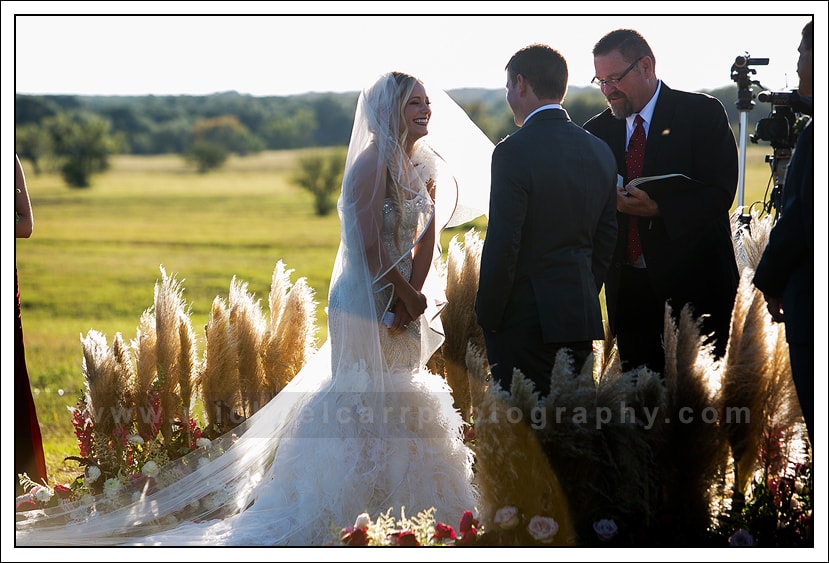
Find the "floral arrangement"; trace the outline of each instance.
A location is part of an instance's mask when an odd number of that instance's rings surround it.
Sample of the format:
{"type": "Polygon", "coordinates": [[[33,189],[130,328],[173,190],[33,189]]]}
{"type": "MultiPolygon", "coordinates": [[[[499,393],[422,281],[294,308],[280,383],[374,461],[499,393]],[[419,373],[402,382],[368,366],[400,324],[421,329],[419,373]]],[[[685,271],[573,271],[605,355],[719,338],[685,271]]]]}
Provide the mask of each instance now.
{"type": "Polygon", "coordinates": [[[795,464],[781,475],[771,473],[765,470],[752,480],[751,493],[748,501],[738,494],[733,500],[732,511],[722,517],[713,533],[717,543],[738,547],[746,547],[756,545],[770,547],[795,547],[813,545],[813,495],[812,466],[810,462],[805,464],[795,464]]]}
{"type": "Polygon", "coordinates": [[[357,517],[353,526],[343,528],[337,533],[340,545],[349,546],[399,546],[403,547],[422,546],[466,546],[475,544],[478,533],[479,522],[470,511],[465,511],[460,519],[457,533],[453,527],[442,522],[434,522],[434,507],[421,512],[409,519],[405,514],[405,507],[401,507],[401,515],[399,519],[391,515],[392,507],[379,516],[376,521],[372,522],[369,514],[363,513],[357,517]]]}
{"type": "Polygon", "coordinates": [[[78,462],[80,472],[70,484],[35,483],[25,474],[17,476],[25,492],[16,501],[17,511],[51,507],[80,500],[91,504],[99,500],[122,503],[150,493],[167,483],[156,483],[165,465],[201,448],[207,458],[225,445],[215,438],[228,434],[279,391],[301,368],[314,341],[313,293],[303,279],[291,285],[289,271],[280,260],[274,269],[270,297],[270,319],[266,319],[246,285],[233,278],[227,303],[218,296],[214,302],[211,321],[205,326],[206,344],[202,361],[197,360],[195,338],[180,283],[161,269],[162,281],[156,285],[154,304],[141,316],[136,338],[127,344],[119,332],[109,346],[105,335],[93,330],[82,339],[85,392],[69,410],[79,453],[64,460],[78,462]],[[205,422],[201,424],[195,413],[204,414],[205,422]],[[213,440],[218,448],[209,448],[213,440]]]}
{"type": "MultiPolygon", "coordinates": [[[[516,506],[504,506],[495,512],[494,525],[489,529],[485,529],[471,511],[465,511],[460,519],[457,532],[453,527],[442,522],[436,522],[434,518],[434,508],[426,510],[411,518],[405,517],[405,510],[401,508],[401,518],[395,519],[391,514],[391,508],[372,522],[368,513],[359,514],[353,525],[340,529],[338,533],[338,544],[346,546],[543,546],[552,544],[559,530],[559,524],[554,518],[538,515],[527,518],[516,506]]],[[[618,532],[617,524],[611,519],[600,519],[593,524],[598,541],[611,541],[618,532]]]]}

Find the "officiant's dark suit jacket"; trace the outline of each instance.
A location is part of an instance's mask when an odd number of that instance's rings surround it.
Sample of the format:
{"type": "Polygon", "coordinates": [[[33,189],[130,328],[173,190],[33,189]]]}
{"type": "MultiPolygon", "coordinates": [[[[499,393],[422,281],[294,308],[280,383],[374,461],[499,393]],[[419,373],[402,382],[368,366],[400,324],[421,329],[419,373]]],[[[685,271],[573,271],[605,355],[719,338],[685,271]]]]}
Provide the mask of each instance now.
{"type": "MultiPolygon", "coordinates": [[[[652,218],[639,217],[639,232],[649,280],[661,299],[669,299],[676,315],[685,303],[692,302],[697,316],[705,313],[712,316],[702,328],[716,330],[719,353],[724,351],[732,309],[739,279],[732,240],[729,211],[735,197],[738,175],[737,147],[724,107],[716,98],[703,94],[672,90],[663,81],[647,137],[642,176],[680,173],[704,183],[699,189],[666,194],[657,200],[661,216],[652,218]]],[[[626,129],[624,120],[615,119],[608,109],[586,122],[584,128],[607,142],[615,157],[619,174],[625,176],[626,129]]],[[[620,213],[618,217],[620,235],[606,284],[606,299],[611,330],[615,331],[615,315],[617,303],[624,298],[624,288],[620,288],[619,277],[623,257],[628,216],[620,213]]]]}
{"type": "Polygon", "coordinates": [[[610,262],[617,234],[615,203],[616,166],[611,153],[605,143],[572,122],[564,109],[550,108],[532,115],[518,131],[498,143],[493,152],[491,170],[491,190],[487,230],[481,256],[479,285],[476,302],[477,319],[487,337],[511,331],[540,330],[543,343],[604,339],[604,331],[599,296],[610,262]]]}

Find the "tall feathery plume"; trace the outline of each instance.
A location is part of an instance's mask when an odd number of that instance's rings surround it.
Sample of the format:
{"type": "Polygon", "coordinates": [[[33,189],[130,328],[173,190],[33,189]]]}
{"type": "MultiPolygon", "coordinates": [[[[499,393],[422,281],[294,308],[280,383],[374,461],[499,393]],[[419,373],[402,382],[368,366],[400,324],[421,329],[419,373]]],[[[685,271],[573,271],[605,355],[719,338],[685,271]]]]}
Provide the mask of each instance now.
{"type": "Polygon", "coordinates": [[[736,228],[736,233],[734,237],[735,243],[735,252],[737,253],[739,270],[741,271],[745,268],[749,268],[755,270],[767,245],[773,224],[772,216],[766,215],[760,218],[756,212],[752,212],[750,216],[750,221],[748,225],[738,224],[736,228]]]}
{"type": "Polygon", "coordinates": [[[192,448],[193,443],[190,426],[193,387],[197,379],[197,373],[198,367],[196,359],[195,336],[188,315],[181,313],[179,323],[180,356],[177,365],[178,371],[177,375],[181,401],[183,429],[186,437],[188,450],[192,448]]]}
{"type": "Polygon", "coordinates": [[[239,281],[234,275],[231,282],[228,301],[230,308],[230,323],[238,351],[238,380],[244,416],[249,417],[263,405],[264,399],[264,374],[260,354],[260,349],[266,325],[265,319],[258,302],[254,298],[247,290],[248,283],[239,281]]]}
{"type": "Polygon", "coordinates": [[[767,344],[768,315],[762,294],[752,286],[753,270],[745,268],[742,273],[733,311],[729,340],[725,356],[719,410],[732,452],[735,469],[735,492],[744,495],[757,463],[757,456],[765,425],[765,403],[768,392],[769,370],[768,359],[770,350],[767,344]]]}
{"type": "Polygon", "coordinates": [[[738,208],[729,215],[730,222],[731,240],[739,272],[747,265],[746,252],[743,243],[743,237],[749,235],[747,227],[743,221],[743,208],[738,208]]]}
{"type": "Polygon", "coordinates": [[[621,373],[621,364],[616,343],[616,339],[606,326],[605,333],[605,338],[600,341],[594,341],[593,346],[594,353],[593,372],[594,379],[599,383],[603,377],[618,377],[621,373]]]}
{"type": "Polygon", "coordinates": [[[441,314],[441,320],[445,330],[446,338],[443,345],[444,371],[448,384],[452,388],[455,405],[460,411],[464,419],[470,421],[472,402],[470,395],[470,379],[465,365],[468,343],[472,342],[474,346],[484,350],[483,334],[477,323],[474,308],[475,299],[477,292],[480,267],[480,258],[483,242],[475,228],[466,232],[462,247],[456,235],[450,242],[447,255],[446,282],[447,304],[441,314]]]}
{"type": "Polygon", "coordinates": [[[265,391],[271,397],[275,396],[285,384],[279,374],[284,371],[284,362],[277,332],[285,307],[288,292],[291,287],[290,275],[293,271],[286,268],[280,259],[275,266],[272,277],[269,295],[269,321],[263,338],[262,359],[265,381],[265,391]]]}
{"type": "Polygon", "coordinates": [[[241,396],[239,390],[237,372],[238,348],[232,333],[229,313],[225,300],[218,295],[213,301],[210,318],[205,327],[205,336],[206,342],[203,362],[200,371],[200,386],[206,415],[212,434],[221,435],[240,422],[231,419],[235,408],[241,411],[241,396]]]}
{"type": "Polygon", "coordinates": [[[95,330],[90,330],[85,338],[81,338],[83,353],[83,373],[85,378],[86,394],[86,401],[93,420],[96,446],[100,447],[109,442],[114,428],[114,420],[111,409],[117,392],[116,374],[112,368],[112,364],[105,335],[95,330]]]}
{"type": "Polygon", "coordinates": [[[791,468],[791,464],[806,464],[810,457],[810,446],[791,371],[788,346],[783,323],[770,323],[769,338],[770,353],[769,366],[769,382],[765,412],[767,416],[766,429],[761,446],[760,461],[767,475],[784,476],[791,468]]]}
{"type": "Polygon", "coordinates": [[[549,463],[531,426],[532,408],[537,408],[537,396],[532,383],[516,370],[510,392],[503,390],[496,383],[485,387],[488,376],[483,357],[470,345],[466,360],[469,367],[474,399],[473,412],[475,435],[476,480],[481,494],[480,519],[484,529],[496,530],[495,514],[498,509],[509,506],[516,507],[527,520],[537,515],[551,517],[558,523],[559,529],[551,545],[575,545],[577,540],[568,500],[556,473],[549,463]]]}
{"type": "MultiPolygon", "coordinates": [[[[135,369],[129,346],[124,341],[121,333],[116,333],[113,339],[111,358],[114,381],[116,388],[115,401],[111,408],[116,409],[112,411],[116,426],[120,425],[122,430],[132,430],[132,424],[136,419],[138,414],[133,407],[135,390],[133,385],[135,376],[135,369]]],[[[123,449],[126,444],[119,444],[119,449],[123,449]]]]}
{"type": "Polygon", "coordinates": [[[161,266],[162,279],[160,284],[156,283],[154,300],[157,346],[158,388],[162,421],[161,432],[165,445],[170,445],[172,437],[172,422],[178,413],[178,399],[176,392],[178,370],[177,366],[180,356],[180,343],[178,325],[180,312],[182,308],[182,295],[183,289],[180,283],[172,277],[167,276],[165,269],[161,266]]]}
{"type": "Polygon", "coordinates": [[[153,438],[153,428],[158,428],[160,421],[160,410],[154,407],[152,398],[153,392],[153,384],[157,376],[157,352],[156,347],[157,341],[155,327],[155,317],[152,306],[142,313],[136,335],[132,342],[132,346],[136,359],[136,372],[133,397],[133,407],[136,413],[136,429],[139,435],[145,439],[153,438]]]}
{"type": "Polygon", "coordinates": [[[282,260],[279,260],[274,268],[269,294],[269,306],[270,316],[268,326],[269,330],[275,330],[279,325],[284,309],[287,295],[292,285],[290,279],[290,275],[294,270],[286,268],[282,260]]]}
{"type": "Polygon", "coordinates": [[[116,435],[117,424],[122,422],[122,412],[118,409],[122,402],[122,396],[119,379],[119,371],[111,349],[107,349],[106,337],[98,331],[90,331],[82,343],[84,354],[84,372],[87,390],[86,397],[87,410],[93,421],[93,454],[103,471],[117,471],[120,466],[120,451],[123,446],[116,435]]]}
{"type": "Polygon", "coordinates": [[[269,370],[277,385],[274,391],[278,392],[300,371],[315,348],[316,342],[316,304],[314,300],[314,291],[307,283],[306,278],[300,278],[291,288],[287,295],[282,317],[275,333],[275,340],[269,343],[268,350],[278,348],[279,352],[268,357],[279,357],[278,362],[269,365],[269,370]]]}
{"type": "Polygon", "coordinates": [[[720,469],[727,459],[727,440],[720,424],[715,392],[719,386],[720,365],[713,354],[713,344],[704,344],[705,336],[700,334],[701,321],[693,315],[692,307],[686,304],[680,312],[678,326],[674,324],[672,312],[668,305],[665,311],[665,368],[668,403],[664,417],[671,422],[663,427],[666,433],[663,447],[659,453],[657,465],[666,469],[663,475],[664,505],[672,509],[672,519],[675,523],[674,534],[685,538],[686,542],[692,543],[702,539],[711,523],[711,492],[716,484],[720,469]]]}

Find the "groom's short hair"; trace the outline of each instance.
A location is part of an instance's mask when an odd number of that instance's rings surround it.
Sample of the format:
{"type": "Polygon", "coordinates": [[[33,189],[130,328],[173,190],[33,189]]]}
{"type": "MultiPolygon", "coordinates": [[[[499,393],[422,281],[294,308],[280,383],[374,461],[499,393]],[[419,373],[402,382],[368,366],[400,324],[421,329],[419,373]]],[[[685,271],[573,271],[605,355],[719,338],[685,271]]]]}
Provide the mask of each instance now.
{"type": "Polygon", "coordinates": [[[523,48],[514,54],[505,67],[508,73],[510,80],[514,81],[517,75],[522,75],[531,87],[538,99],[552,99],[563,100],[567,91],[568,77],[568,70],[566,60],[558,51],[545,44],[533,44],[523,48]]]}

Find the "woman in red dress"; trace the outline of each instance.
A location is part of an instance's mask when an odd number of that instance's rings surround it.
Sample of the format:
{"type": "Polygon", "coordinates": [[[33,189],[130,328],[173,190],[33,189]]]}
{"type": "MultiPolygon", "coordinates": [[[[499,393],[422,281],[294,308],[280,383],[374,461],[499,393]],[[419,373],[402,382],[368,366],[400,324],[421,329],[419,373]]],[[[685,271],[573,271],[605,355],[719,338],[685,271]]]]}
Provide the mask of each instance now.
{"type": "MultiPolygon", "coordinates": [[[[15,483],[17,496],[24,492],[18,480],[18,474],[25,473],[34,481],[41,483],[45,481],[47,476],[41,434],[26,365],[21,316],[21,307],[17,269],[15,264],[15,340],[14,361],[15,369],[14,392],[14,411],[15,483]]],[[[15,230],[16,238],[29,238],[33,230],[33,216],[25,177],[17,155],[15,155],[15,230]]]]}

